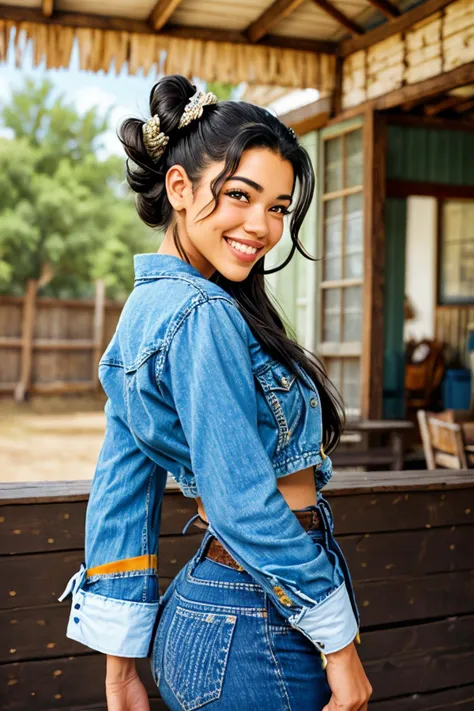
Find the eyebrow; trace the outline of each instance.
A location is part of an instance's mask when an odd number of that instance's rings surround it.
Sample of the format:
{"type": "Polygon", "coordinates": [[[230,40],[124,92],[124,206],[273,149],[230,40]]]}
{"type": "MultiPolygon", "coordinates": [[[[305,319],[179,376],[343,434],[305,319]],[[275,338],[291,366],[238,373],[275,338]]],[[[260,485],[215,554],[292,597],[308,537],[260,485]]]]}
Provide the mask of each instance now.
{"type": "MultiPolygon", "coordinates": [[[[259,184],[252,180],[241,176],[234,175],[226,180],[235,180],[240,181],[248,185],[253,188],[258,192],[263,192],[263,187],[259,184]]],[[[280,200],[287,200],[292,201],[292,195],[282,194],[275,199],[280,200]]]]}

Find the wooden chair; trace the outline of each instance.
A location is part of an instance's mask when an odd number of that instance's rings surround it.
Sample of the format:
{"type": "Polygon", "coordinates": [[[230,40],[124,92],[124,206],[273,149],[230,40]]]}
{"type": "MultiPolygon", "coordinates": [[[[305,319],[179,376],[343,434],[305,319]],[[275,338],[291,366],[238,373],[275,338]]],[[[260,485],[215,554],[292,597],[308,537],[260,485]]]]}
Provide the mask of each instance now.
{"type": "Polygon", "coordinates": [[[427,467],[428,470],[433,470],[439,467],[451,469],[467,469],[472,462],[472,455],[467,457],[462,425],[448,421],[451,417],[445,413],[432,413],[425,410],[418,410],[417,415],[427,467]]]}

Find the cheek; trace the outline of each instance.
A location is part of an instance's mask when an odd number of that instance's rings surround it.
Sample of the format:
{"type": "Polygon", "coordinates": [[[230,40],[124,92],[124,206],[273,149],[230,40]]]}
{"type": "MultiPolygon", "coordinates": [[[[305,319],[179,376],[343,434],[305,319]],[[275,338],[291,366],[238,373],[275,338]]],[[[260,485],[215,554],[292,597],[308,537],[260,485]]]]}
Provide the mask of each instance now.
{"type": "Polygon", "coordinates": [[[241,225],[244,221],[244,211],[238,207],[240,206],[235,206],[228,202],[224,204],[220,205],[210,218],[213,220],[213,226],[214,228],[223,232],[241,225]]]}
{"type": "Polygon", "coordinates": [[[283,220],[275,220],[277,219],[271,221],[269,233],[270,235],[270,241],[274,247],[281,239],[283,235],[284,228],[284,224],[283,220]]]}

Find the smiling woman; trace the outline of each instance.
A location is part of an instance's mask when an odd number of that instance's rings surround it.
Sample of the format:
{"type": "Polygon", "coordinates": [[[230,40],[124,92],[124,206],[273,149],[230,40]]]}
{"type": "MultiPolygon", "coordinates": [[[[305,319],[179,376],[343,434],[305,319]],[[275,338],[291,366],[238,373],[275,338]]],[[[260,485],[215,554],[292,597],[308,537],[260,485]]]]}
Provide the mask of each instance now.
{"type": "Polygon", "coordinates": [[[333,474],[329,453],[338,441],[342,425],[342,404],[315,357],[289,336],[265,289],[264,258],[281,239],[287,215],[293,248],[309,259],[297,236],[314,194],[314,174],[309,156],[291,131],[265,109],[243,102],[217,101],[213,94],[200,92],[181,75],[161,78],[150,94],[150,120],[126,119],[119,132],[128,157],[127,180],[137,195],[137,211],[146,223],[166,230],[158,253],[135,255],[135,287],[123,310],[117,330],[100,361],[99,376],[107,397],[107,427],[86,512],[86,564],[76,573],[62,597],[75,588],[67,635],[108,655],[107,692],[109,711],[148,711],[145,690],[128,658],[150,656],[152,674],[170,711],[193,711],[212,702],[213,708],[228,711],[275,709],[366,711],[370,687],[354,646],[360,619],[348,566],[333,534],[334,524],[329,505],[320,492],[333,474]],[[206,532],[196,555],[181,569],[161,598],[158,593],[157,560],[162,500],[168,471],[172,473],[185,496],[196,498],[206,532]]]}

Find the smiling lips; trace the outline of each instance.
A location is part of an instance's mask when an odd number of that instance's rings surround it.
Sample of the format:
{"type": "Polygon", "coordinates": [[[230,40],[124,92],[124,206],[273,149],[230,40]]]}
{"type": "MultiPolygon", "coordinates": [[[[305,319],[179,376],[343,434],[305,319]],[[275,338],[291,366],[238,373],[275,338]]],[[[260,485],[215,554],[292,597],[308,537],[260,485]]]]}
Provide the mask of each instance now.
{"type": "Polygon", "coordinates": [[[258,247],[252,245],[259,244],[250,240],[242,241],[238,241],[228,237],[223,237],[233,252],[238,256],[245,261],[253,261],[254,256],[263,249],[263,245],[258,247]]]}

